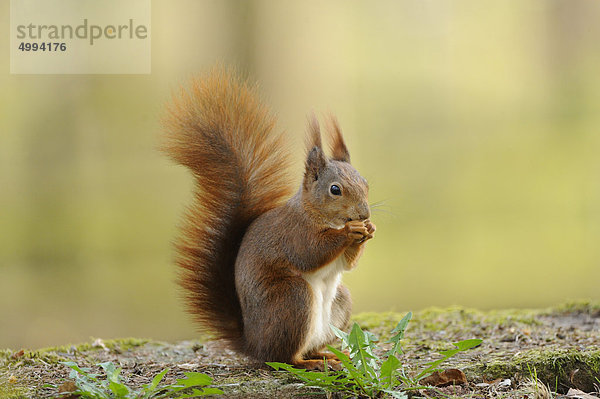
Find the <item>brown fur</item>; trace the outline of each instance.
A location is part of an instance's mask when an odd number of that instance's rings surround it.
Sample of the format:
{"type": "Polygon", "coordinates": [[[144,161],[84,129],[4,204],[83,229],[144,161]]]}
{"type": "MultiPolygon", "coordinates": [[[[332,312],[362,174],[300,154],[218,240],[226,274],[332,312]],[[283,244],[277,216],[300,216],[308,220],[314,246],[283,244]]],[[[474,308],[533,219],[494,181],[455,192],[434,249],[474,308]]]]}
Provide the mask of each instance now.
{"type": "MultiPolygon", "coordinates": [[[[286,170],[290,157],[282,134],[273,132],[275,121],[256,98],[255,89],[240,81],[233,73],[217,69],[204,79],[193,81],[189,90],[183,90],[175,100],[165,121],[167,135],[164,149],[173,160],[191,169],[196,183],[193,202],[186,215],[177,244],[180,285],[184,288],[189,310],[205,330],[229,341],[234,349],[239,350],[258,360],[290,362],[306,368],[324,368],[320,349],[307,346],[317,302],[307,278],[338,259],[343,259],[347,271],[355,266],[367,240],[373,237],[375,226],[368,220],[367,183],[349,163],[349,155],[337,121],[333,120],[330,132],[334,157],[330,160],[323,154],[319,125],[314,115],[309,119],[308,148],[304,177],[300,190],[286,202],[282,203],[291,193],[286,170]],[[343,195],[331,195],[331,184],[339,185],[343,195]]],[[[350,293],[339,284],[331,305],[331,323],[342,329],[347,327],[351,310],[350,293]]],[[[329,364],[334,368],[340,365],[332,358],[329,364]]],[[[317,338],[318,347],[328,344],[317,338]]]]}

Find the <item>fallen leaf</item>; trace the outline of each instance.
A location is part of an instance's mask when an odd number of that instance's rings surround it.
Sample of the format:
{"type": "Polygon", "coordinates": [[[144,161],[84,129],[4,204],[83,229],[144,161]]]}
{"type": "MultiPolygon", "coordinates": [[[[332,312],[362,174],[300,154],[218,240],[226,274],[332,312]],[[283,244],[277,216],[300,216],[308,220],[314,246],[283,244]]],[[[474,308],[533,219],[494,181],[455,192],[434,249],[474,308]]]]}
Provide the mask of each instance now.
{"type": "Polygon", "coordinates": [[[77,390],[77,387],[73,381],[67,381],[60,385],[58,389],[58,393],[61,394],[58,398],[65,399],[76,399],[80,398],[80,395],[76,394],[72,394],[77,390]]]}
{"type": "Polygon", "coordinates": [[[178,367],[184,370],[194,370],[198,368],[199,366],[199,364],[195,363],[182,363],[184,364],[179,364],[178,367]]]}
{"type": "Polygon", "coordinates": [[[17,377],[13,375],[12,375],[8,378],[8,382],[11,384],[13,384],[17,383],[17,377]]]}
{"type": "Polygon", "coordinates": [[[566,395],[566,397],[576,399],[598,399],[598,397],[584,392],[580,390],[572,388],[570,388],[566,395]]]}
{"type": "Polygon", "coordinates": [[[441,372],[435,372],[428,376],[420,380],[420,384],[438,387],[442,387],[452,385],[457,385],[466,384],[467,382],[465,374],[461,370],[455,369],[448,369],[441,372]]]}

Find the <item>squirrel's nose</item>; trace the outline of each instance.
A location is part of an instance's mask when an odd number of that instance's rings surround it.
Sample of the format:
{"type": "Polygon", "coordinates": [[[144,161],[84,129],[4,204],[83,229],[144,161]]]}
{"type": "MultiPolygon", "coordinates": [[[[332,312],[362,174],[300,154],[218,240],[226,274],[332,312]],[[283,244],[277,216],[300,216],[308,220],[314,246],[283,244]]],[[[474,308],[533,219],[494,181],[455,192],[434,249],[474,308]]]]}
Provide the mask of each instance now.
{"type": "Polygon", "coordinates": [[[359,221],[360,220],[365,220],[369,218],[370,216],[370,209],[368,205],[369,204],[362,204],[358,206],[359,221]]]}

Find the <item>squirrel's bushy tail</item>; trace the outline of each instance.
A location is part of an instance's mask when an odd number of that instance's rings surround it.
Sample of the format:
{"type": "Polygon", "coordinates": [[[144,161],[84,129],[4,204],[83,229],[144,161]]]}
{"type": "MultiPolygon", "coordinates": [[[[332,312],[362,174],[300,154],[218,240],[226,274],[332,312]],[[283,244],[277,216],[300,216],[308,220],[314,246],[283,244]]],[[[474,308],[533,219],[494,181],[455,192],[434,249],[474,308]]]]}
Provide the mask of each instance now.
{"type": "Polygon", "coordinates": [[[180,235],[176,242],[179,283],[183,288],[189,311],[201,325],[202,330],[229,341],[236,348],[240,348],[243,326],[241,310],[235,287],[234,265],[243,236],[251,222],[265,212],[279,205],[292,191],[287,172],[290,156],[283,133],[274,131],[275,119],[258,99],[255,87],[242,80],[232,71],[217,68],[205,77],[194,80],[175,97],[164,122],[167,133],[163,149],[172,159],[190,169],[195,179],[194,198],[184,217],[180,235]]]}

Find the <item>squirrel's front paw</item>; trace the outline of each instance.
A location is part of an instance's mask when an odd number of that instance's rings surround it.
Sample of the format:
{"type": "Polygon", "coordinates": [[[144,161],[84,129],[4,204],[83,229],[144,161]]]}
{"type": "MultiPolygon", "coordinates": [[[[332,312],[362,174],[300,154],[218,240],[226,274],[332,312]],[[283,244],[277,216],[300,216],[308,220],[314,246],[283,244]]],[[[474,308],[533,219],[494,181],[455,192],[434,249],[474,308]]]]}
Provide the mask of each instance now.
{"type": "Polygon", "coordinates": [[[363,222],[363,223],[367,233],[364,236],[359,242],[362,243],[368,240],[373,238],[376,228],[376,226],[368,219],[363,222]]]}
{"type": "Polygon", "coordinates": [[[372,237],[364,221],[350,221],[346,223],[345,228],[347,232],[348,237],[353,240],[357,242],[362,242],[372,237]]]}

